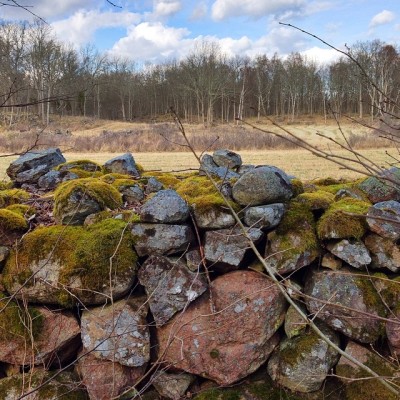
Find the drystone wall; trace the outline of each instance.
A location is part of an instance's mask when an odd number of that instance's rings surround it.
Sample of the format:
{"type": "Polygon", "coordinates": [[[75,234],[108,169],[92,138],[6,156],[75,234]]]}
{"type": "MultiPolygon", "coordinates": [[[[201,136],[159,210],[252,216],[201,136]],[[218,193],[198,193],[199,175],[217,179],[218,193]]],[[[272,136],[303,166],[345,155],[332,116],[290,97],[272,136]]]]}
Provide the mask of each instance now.
{"type": "Polygon", "coordinates": [[[293,300],[333,343],[392,383],[400,385],[398,357],[400,353],[400,207],[400,169],[387,170],[381,177],[345,182],[324,179],[305,183],[272,166],[243,165],[240,155],[224,149],[204,156],[198,173],[178,174],[143,171],[130,153],[114,158],[102,166],[88,160],[66,162],[58,148],[26,153],[10,165],[7,172],[12,182],[2,184],[0,192],[0,263],[1,267],[0,356],[0,391],[2,398],[13,400],[31,392],[30,399],[217,399],[396,399],[396,395],[326,343],[308,325],[286,299],[250,246],[250,240],[293,300]],[[230,210],[234,210],[244,225],[246,237],[230,210]],[[204,174],[213,176],[218,190],[204,174]]]}

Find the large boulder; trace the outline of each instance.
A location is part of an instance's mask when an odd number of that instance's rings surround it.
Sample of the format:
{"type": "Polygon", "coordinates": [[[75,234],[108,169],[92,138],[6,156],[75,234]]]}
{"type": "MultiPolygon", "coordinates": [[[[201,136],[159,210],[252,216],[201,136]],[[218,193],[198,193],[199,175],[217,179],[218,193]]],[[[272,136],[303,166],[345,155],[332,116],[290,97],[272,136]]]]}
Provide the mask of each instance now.
{"type": "Polygon", "coordinates": [[[288,201],[293,196],[292,186],[289,177],[283,171],[276,167],[270,166],[264,166],[253,169],[242,175],[233,186],[232,191],[232,195],[235,201],[242,205],[246,206],[250,205],[252,206],[276,203],[288,201]]]}
{"type": "Polygon", "coordinates": [[[226,180],[239,177],[239,175],[228,167],[226,166],[220,166],[216,163],[211,155],[205,154],[201,159],[199,171],[199,175],[204,175],[207,173],[213,177],[226,180]]]}
{"type": "Polygon", "coordinates": [[[0,361],[10,364],[17,365],[44,365],[49,367],[53,364],[60,364],[73,358],[77,351],[80,344],[80,330],[78,322],[71,312],[54,312],[42,307],[26,307],[13,301],[7,301],[7,298],[3,298],[0,304],[2,311],[0,315],[0,361]]]}
{"type": "MultiPolygon", "coordinates": [[[[204,239],[204,254],[205,258],[212,266],[212,268],[221,271],[229,271],[237,269],[241,266],[246,256],[249,252],[249,246],[248,241],[242,232],[240,228],[234,228],[232,229],[223,229],[215,231],[206,231],[204,239]]],[[[259,229],[255,228],[248,228],[247,233],[254,244],[257,244],[264,236],[263,232],[259,229]]]]}
{"type": "Polygon", "coordinates": [[[111,173],[116,173],[134,176],[139,178],[140,174],[137,168],[136,163],[131,153],[125,153],[125,154],[115,157],[109,160],[104,164],[104,168],[106,172],[111,173]]]}
{"type": "Polygon", "coordinates": [[[214,151],[212,157],[214,162],[220,167],[225,167],[231,169],[235,169],[239,168],[242,164],[242,160],[240,155],[232,151],[224,149],[214,151]]]}
{"type": "Polygon", "coordinates": [[[15,182],[19,185],[26,183],[27,184],[36,184],[40,177],[44,175],[56,166],[65,162],[66,161],[59,148],[50,148],[45,150],[33,150],[26,153],[10,164],[6,171],[11,180],[15,182]]]}
{"type": "Polygon", "coordinates": [[[150,256],[142,266],[139,271],[138,276],[140,282],[146,291],[151,312],[157,325],[164,325],[174,314],[188,306],[188,304],[194,300],[207,290],[207,284],[204,276],[198,273],[190,271],[184,262],[180,260],[172,260],[162,256],[150,256]]]}
{"type": "Polygon", "coordinates": [[[187,225],[154,224],[137,223],[133,225],[131,232],[135,242],[135,248],[139,256],[143,256],[155,254],[162,255],[169,255],[183,252],[188,249],[191,243],[195,239],[191,228],[187,225]]]}
{"type": "MultiPolygon", "coordinates": [[[[280,345],[276,348],[268,362],[268,372],[271,377],[276,383],[293,391],[307,393],[320,389],[330,370],[336,363],[339,357],[338,352],[329,346],[325,341],[312,331],[303,333],[292,338],[287,338],[281,341],[280,345]]],[[[320,328],[327,337],[337,345],[341,344],[338,334],[326,327],[320,326],[320,328]]]]}
{"type": "Polygon", "coordinates": [[[163,361],[176,368],[205,377],[214,381],[221,385],[229,385],[245,377],[254,371],[266,361],[279,339],[276,332],[283,321],[286,308],[286,302],[282,294],[269,278],[264,275],[251,271],[235,271],[219,277],[212,282],[211,288],[212,296],[205,294],[189,305],[185,312],[176,316],[167,324],[157,329],[157,334],[159,345],[159,354],[163,356],[163,361]]]}
{"type": "Polygon", "coordinates": [[[78,377],[74,374],[70,372],[60,372],[52,371],[50,372],[38,369],[32,369],[29,373],[19,374],[4,379],[0,379],[0,392],[5,400],[19,400],[23,398],[27,400],[52,400],[59,399],[88,400],[87,392],[77,385],[78,377]]]}
{"type": "Polygon", "coordinates": [[[19,298],[37,303],[52,304],[58,304],[70,306],[78,302],[88,305],[93,304],[102,304],[109,301],[111,295],[115,300],[129,292],[136,276],[136,268],[137,256],[133,248],[133,240],[123,221],[108,219],[86,227],[75,227],[53,226],[35,229],[24,236],[23,240],[17,251],[13,251],[8,259],[3,272],[3,281],[7,291],[19,298]]]}
{"type": "Polygon", "coordinates": [[[313,271],[307,279],[304,291],[306,295],[306,304],[310,313],[314,314],[335,330],[340,332],[349,337],[364,343],[374,343],[384,332],[384,323],[381,318],[386,316],[386,310],[381,298],[368,277],[342,269],[338,272],[328,270],[313,271]]]}
{"type": "Polygon", "coordinates": [[[113,304],[103,307],[94,308],[83,312],[81,320],[81,332],[83,347],[84,351],[89,352],[98,359],[112,361],[128,367],[140,367],[146,365],[150,358],[150,334],[146,319],[148,308],[145,297],[131,298],[127,300],[122,300],[113,304]]]}
{"type": "Polygon", "coordinates": [[[368,211],[366,220],[370,230],[385,238],[391,239],[393,241],[397,241],[400,237],[400,202],[391,200],[387,201],[378,203],[371,207],[368,211]]]}
{"type": "Polygon", "coordinates": [[[143,205],[140,212],[140,217],[142,222],[159,223],[171,223],[169,224],[178,223],[176,224],[183,223],[189,218],[189,208],[187,204],[175,190],[168,189],[166,190],[160,190],[143,205]]]}
{"type": "Polygon", "coordinates": [[[113,362],[108,360],[99,359],[92,354],[81,351],[78,357],[78,361],[76,365],[76,369],[81,378],[82,382],[86,389],[91,400],[109,400],[117,397],[128,389],[137,384],[138,380],[144,375],[146,369],[146,365],[138,367],[127,367],[117,362],[113,362]]]}

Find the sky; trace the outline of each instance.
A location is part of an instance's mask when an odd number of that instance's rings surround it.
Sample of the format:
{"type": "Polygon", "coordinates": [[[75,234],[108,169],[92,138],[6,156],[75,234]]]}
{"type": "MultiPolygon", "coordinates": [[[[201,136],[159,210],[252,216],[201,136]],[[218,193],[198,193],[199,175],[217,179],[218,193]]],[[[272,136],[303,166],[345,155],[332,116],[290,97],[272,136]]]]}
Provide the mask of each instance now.
{"type": "MultiPolygon", "coordinates": [[[[116,57],[127,58],[139,63],[160,63],[174,59],[182,59],[195,50],[198,45],[205,41],[217,43],[223,53],[229,56],[246,56],[253,57],[266,54],[269,58],[275,53],[283,57],[293,52],[298,52],[319,63],[328,63],[338,57],[337,53],[316,39],[293,28],[279,24],[286,23],[294,25],[321,38],[332,45],[342,49],[357,42],[377,39],[396,46],[400,43],[400,0],[197,0],[112,0],[113,6],[105,0],[16,0],[22,5],[48,22],[59,39],[78,49],[92,43],[101,51],[116,57]]],[[[31,13],[15,7],[0,6],[0,18],[9,21],[32,19],[31,13]]],[[[14,0],[4,0],[10,3],[14,0]]]]}

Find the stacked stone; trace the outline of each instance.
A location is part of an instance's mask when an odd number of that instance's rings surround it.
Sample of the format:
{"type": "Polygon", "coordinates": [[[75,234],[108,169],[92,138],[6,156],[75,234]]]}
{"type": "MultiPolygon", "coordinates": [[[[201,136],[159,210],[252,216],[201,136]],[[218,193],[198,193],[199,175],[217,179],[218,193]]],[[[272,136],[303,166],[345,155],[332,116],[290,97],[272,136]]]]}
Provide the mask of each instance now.
{"type": "Polygon", "coordinates": [[[275,166],[243,166],[240,155],[228,150],[219,150],[203,157],[199,173],[213,176],[229,202],[224,207],[199,207],[190,204],[173,188],[163,184],[155,177],[142,178],[133,156],[129,153],[115,158],[100,166],[90,161],[67,163],[58,148],[26,154],[9,166],[8,173],[16,188],[0,191],[0,265],[3,269],[0,322],[0,359],[4,376],[0,381],[0,391],[13,400],[33,389],[45,400],[68,395],[84,399],[140,398],[144,395],[178,400],[189,396],[199,400],[232,394],[239,398],[259,399],[274,398],[282,386],[290,398],[307,398],[309,391],[319,399],[332,390],[331,372],[343,377],[343,385],[338,398],[356,399],[357,392],[365,399],[392,399],[391,394],[376,382],[351,380],[365,377],[362,371],[313,332],[267,274],[266,269],[257,259],[254,250],[262,254],[266,268],[278,278],[303,312],[314,319],[319,328],[329,340],[381,374],[396,374],[388,358],[400,356],[400,247],[400,208],[399,169],[388,170],[379,177],[341,187],[314,182],[303,190],[300,183],[275,166]],[[35,219],[34,210],[29,211],[29,191],[54,191],[54,214],[57,225],[29,230],[29,222],[35,219]],[[19,370],[32,370],[28,389],[19,370]],[[75,366],[51,379],[54,372],[71,364],[75,366]],[[376,343],[381,343],[381,355],[369,348],[376,343]],[[238,226],[236,217],[244,224],[245,232],[238,226]],[[235,218],[231,206],[240,211],[235,218]]]}

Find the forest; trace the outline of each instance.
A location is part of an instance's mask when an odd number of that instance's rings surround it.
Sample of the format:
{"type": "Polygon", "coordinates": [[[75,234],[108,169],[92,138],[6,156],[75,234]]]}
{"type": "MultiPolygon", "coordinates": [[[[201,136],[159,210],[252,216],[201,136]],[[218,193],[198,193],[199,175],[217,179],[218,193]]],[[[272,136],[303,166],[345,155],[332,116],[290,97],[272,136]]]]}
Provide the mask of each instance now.
{"type": "Polygon", "coordinates": [[[172,60],[156,65],[149,63],[139,64],[130,59],[112,57],[90,45],[78,50],[57,40],[50,26],[38,20],[33,23],[1,23],[0,31],[0,117],[4,125],[12,125],[16,119],[27,118],[36,113],[43,124],[48,123],[51,115],[68,115],[132,121],[139,120],[154,121],[173,106],[185,123],[202,123],[208,126],[217,123],[231,122],[236,118],[259,118],[263,115],[286,118],[290,122],[301,116],[321,116],[327,118],[333,111],[339,119],[344,114],[372,120],[382,114],[390,114],[400,95],[400,50],[379,40],[358,42],[345,49],[360,65],[358,66],[346,56],[328,64],[319,64],[298,53],[293,53],[285,57],[276,54],[270,57],[261,54],[254,58],[242,57],[228,58],[215,42],[202,41],[183,60],[172,60]],[[367,75],[376,85],[366,81],[367,75]],[[383,93],[394,102],[385,100],[383,93]],[[363,67],[365,74],[361,73],[359,66],[363,67]]]}

